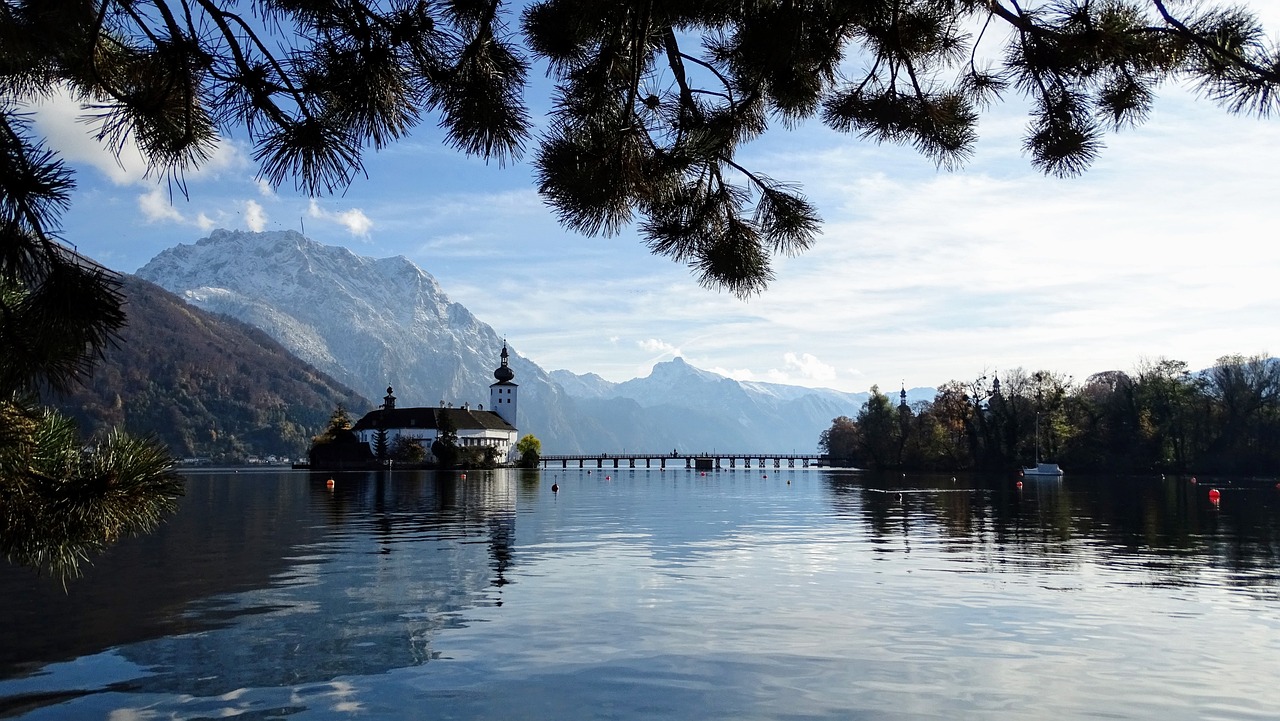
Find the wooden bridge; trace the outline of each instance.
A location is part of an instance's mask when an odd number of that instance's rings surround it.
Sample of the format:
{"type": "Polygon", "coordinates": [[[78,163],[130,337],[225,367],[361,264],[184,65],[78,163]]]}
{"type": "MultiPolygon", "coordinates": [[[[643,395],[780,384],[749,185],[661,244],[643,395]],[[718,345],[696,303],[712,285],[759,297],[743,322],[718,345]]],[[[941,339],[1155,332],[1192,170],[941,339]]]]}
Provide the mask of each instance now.
{"type": "Polygon", "coordinates": [[[571,463],[576,463],[578,468],[647,468],[658,467],[664,469],[670,466],[699,470],[736,469],[740,461],[743,469],[756,468],[786,468],[824,466],[829,465],[828,456],[818,453],[790,453],[778,454],[756,453],[642,453],[624,452],[619,453],[544,455],[539,458],[543,468],[559,467],[568,469],[571,463]]]}

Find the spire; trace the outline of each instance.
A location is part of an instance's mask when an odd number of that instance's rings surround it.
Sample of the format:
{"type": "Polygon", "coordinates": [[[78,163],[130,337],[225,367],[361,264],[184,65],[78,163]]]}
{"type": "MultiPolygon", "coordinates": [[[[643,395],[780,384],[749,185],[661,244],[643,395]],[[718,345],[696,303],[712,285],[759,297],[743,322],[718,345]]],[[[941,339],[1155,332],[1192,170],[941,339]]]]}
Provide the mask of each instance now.
{"type": "Polygon", "coordinates": [[[900,407],[905,408],[908,406],[907,401],[907,393],[905,389],[905,381],[904,381],[901,388],[900,395],[900,407]]]}
{"type": "Polygon", "coordinates": [[[499,382],[506,383],[512,381],[514,377],[514,373],[509,366],[509,353],[504,339],[501,354],[501,363],[499,368],[495,370],[493,375],[499,382]]]}
{"type": "Polygon", "coordinates": [[[395,407],[395,403],[396,399],[392,392],[392,387],[388,386],[387,389],[387,394],[384,398],[383,410],[393,410],[395,407]]]}

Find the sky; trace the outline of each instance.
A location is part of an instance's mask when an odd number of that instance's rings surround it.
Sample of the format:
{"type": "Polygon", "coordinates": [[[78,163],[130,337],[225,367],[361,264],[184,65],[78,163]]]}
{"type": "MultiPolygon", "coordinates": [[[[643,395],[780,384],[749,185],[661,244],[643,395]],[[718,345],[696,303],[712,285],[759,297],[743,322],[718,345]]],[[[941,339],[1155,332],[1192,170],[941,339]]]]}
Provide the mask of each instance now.
{"type": "MultiPolygon", "coordinates": [[[[316,198],[259,181],[249,145],[231,134],[208,163],[186,177],[186,197],[147,174],[135,152],[111,153],[94,141],[80,109],[65,98],[53,97],[34,110],[36,131],[77,170],[77,186],[61,237],[112,269],[133,273],[163,249],[207,237],[211,229],[298,230],[316,241],[372,257],[403,255],[436,278],[446,293],[507,339],[514,350],[545,368],[597,374],[616,382],[647,375],[654,364],[679,356],[695,366],[735,378],[850,391],[930,386],[1016,368],[1053,371],[1083,382],[1094,372],[1133,369],[1157,358],[1181,359],[1197,370],[1228,354],[1280,354],[1280,119],[1234,116],[1177,85],[1168,85],[1146,124],[1108,137],[1100,158],[1082,178],[1056,179],[1037,173],[1022,150],[1026,109],[1015,99],[984,114],[975,155],[960,171],[944,171],[911,150],[835,133],[813,119],[790,131],[779,124],[742,154],[743,164],[773,178],[798,183],[825,220],[816,245],[799,257],[774,259],[775,282],[749,301],[700,286],[685,266],[648,254],[633,227],[614,237],[584,237],[562,228],[535,191],[529,159],[504,167],[455,153],[429,117],[408,137],[365,158],[366,175],[338,194],[316,198]]],[[[539,124],[548,98],[538,71],[527,99],[539,124]]],[[[1253,3],[1272,28],[1280,28],[1280,0],[1253,3]]]]}

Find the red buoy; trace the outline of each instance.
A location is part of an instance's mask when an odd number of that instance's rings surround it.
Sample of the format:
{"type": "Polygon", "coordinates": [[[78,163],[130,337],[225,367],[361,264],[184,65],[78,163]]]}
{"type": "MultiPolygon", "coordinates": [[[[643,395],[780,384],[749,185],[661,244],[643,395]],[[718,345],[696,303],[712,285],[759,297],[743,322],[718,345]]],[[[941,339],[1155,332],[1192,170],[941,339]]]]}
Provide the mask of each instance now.
{"type": "Polygon", "coordinates": [[[329,489],[333,489],[335,486],[335,481],[332,479],[328,479],[326,482],[326,487],[329,489]]]}
{"type": "Polygon", "coordinates": [[[1208,497],[1210,501],[1216,504],[1220,501],[1221,495],[1219,489],[1211,489],[1208,493],[1208,497]]]}
{"type": "Polygon", "coordinates": [[[1023,487],[1023,482],[1021,481],[1017,481],[1016,484],[1016,488],[1018,489],[1022,489],[1023,487]]]}

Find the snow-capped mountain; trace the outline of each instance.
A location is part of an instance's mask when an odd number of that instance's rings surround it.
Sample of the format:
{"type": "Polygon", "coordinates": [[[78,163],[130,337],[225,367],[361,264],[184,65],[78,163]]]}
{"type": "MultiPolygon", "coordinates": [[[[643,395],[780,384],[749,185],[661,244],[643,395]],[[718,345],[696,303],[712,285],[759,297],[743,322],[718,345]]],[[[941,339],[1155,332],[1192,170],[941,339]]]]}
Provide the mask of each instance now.
{"type": "MultiPolygon", "coordinates": [[[[294,354],[376,402],[391,385],[401,406],[486,403],[503,342],[496,332],[460,304],[450,301],[435,279],[404,257],[370,259],[339,247],[321,245],[293,231],[255,233],[218,230],[193,244],[182,244],[161,252],[136,274],[204,309],[225,314],[261,328],[294,354]]],[[[723,450],[771,452],[815,449],[819,435],[837,415],[854,415],[868,395],[772,384],[739,382],[692,366],[681,359],[657,364],[649,376],[615,384],[593,374],[548,373],[512,348],[510,363],[520,387],[519,429],[542,439],[544,453],[609,452],[625,450],[723,450]]]]}
{"type": "MultiPolygon", "coordinates": [[[[261,328],[296,355],[372,399],[381,399],[390,385],[402,406],[485,403],[504,340],[463,306],[450,300],[433,277],[403,257],[375,259],[359,256],[346,249],[316,243],[293,231],[255,233],[217,230],[192,245],[182,244],[160,253],[136,273],[204,309],[228,315],[261,328]]],[[[568,400],[542,369],[513,351],[509,361],[521,390],[520,425],[554,447],[577,449],[579,444],[566,414],[568,400]]]]}
{"type": "MultiPolygon", "coordinates": [[[[866,392],[854,393],[770,383],[739,381],[694,367],[680,357],[655,365],[649,376],[614,384],[594,374],[578,375],[559,369],[549,375],[581,404],[617,424],[640,415],[653,419],[681,442],[674,444],[682,450],[710,449],[777,452],[814,450],[820,433],[839,415],[854,416],[870,394],[866,392]],[[683,439],[703,438],[705,445],[687,444],[683,439]]],[[[933,399],[934,389],[914,388],[907,391],[907,402],[933,399]]],[[[896,404],[897,396],[890,391],[896,404]]]]}

